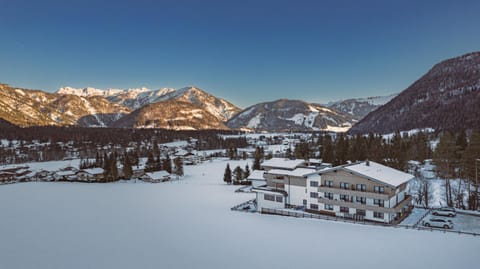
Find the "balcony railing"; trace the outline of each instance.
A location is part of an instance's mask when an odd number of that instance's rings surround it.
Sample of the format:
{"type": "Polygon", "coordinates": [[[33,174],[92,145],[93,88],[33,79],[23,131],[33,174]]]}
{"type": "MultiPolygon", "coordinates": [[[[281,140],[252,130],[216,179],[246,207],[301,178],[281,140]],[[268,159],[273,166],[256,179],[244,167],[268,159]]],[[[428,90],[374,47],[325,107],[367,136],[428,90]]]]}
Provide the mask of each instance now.
{"type": "Polygon", "coordinates": [[[334,199],[332,200],[321,197],[318,200],[319,203],[321,203],[333,205],[359,209],[373,211],[383,213],[396,213],[401,212],[403,207],[408,205],[411,204],[412,198],[410,195],[405,195],[405,199],[392,208],[385,207],[381,207],[376,205],[369,205],[358,203],[347,201],[343,201],[338,199],[334,199]]]}
{"type": "Polygon", "coordinates": [[[318,187],[318,192],[325,192],[337,194],[342,195],[357,196],[375,199],[385,200],[389,200],[389,195],[384,193],[379,193],[364,191],[359,190],[345,189],[337,187],[329,187],[325,185],[322,185],[318,187]]]}

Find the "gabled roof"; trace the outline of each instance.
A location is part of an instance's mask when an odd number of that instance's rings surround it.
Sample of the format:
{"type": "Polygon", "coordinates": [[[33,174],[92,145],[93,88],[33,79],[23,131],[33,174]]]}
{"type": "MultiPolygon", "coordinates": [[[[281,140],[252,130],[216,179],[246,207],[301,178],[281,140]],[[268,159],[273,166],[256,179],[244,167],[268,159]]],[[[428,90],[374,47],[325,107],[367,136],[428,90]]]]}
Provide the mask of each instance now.
{"type": "Polygon", "coordinates": [[[262,163],[261,164],[262,167],[270,167],[282,169],[288,169],[292,170],[296,168],[298,166],[303,164],[305,160],[297,159],[293,160],[281,158],[271,158],[273,159],[266,160],[262,163]]]}
{"type": "Polygon", "coordinates": [[[267,172],[269,174],[282,175],[300,177],[306,177],[306,176],[315,172],[315,169],[311,168],[297,168],[293,170],[291,170],[273,169],[267,172]]]}
{"type": "Polygon", "coordinates": [[[146,173],[146,175],[150,177],[152,179],[157,180],[162,179],[166,177],[169,177],[170,175],[167,171],[163,170],[159,171],[151,172],[146,173]]]}
{"type": "Polygon", "coordinates": [[[248,180],[265,180],[264,176],[263,175],[265,171],[263,170],[253,170],[247,179],[248,180]]]}
{"type": "Polygon", "coordinates": [[[342,170],[353,173],[357,175],[365,177],[375,181],[389,185],[393,187],[397,187],[409,181],[415,177],[410,174],[401,171],[372,161],[368,161],[366,162],[360,162],[349,164],[339,166],[319,171],[321,174],[333,171],[334,170],[342,170]]]}

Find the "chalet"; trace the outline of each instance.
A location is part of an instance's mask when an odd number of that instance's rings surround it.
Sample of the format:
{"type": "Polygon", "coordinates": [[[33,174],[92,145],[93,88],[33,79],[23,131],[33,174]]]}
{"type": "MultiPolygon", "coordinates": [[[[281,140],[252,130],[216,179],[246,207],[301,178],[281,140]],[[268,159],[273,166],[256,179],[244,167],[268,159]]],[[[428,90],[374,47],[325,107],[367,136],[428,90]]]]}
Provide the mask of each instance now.
{"type": "Polygon", "coordinates": [[[414,178],[414,176],[381,164],[369,161],[365,161],[331,168],[318,172],[322,179],[318,183],[318,199],[309,204],[309,209],[328,214],[350,218],[361,219],[389,223],[401,218],[410,208],[412,197],[406,193],[406,189],[408,182],[414,178]]]}
{"type": "Polygon", "coordinates": [[[146,182],[156,183],[168,181],[170,180],[171,176],[167,171],[161,170],[162,171],[149,172],[144,174],[140,179],[146,182]]]}
{"type": "Polygon", "coordinates": [[[88,169],[83,169],[76,172],[77,179],[78,181],[91,182],[101,181],[104,177],[104,169],[102,168],[92,168],[88,169]]]}

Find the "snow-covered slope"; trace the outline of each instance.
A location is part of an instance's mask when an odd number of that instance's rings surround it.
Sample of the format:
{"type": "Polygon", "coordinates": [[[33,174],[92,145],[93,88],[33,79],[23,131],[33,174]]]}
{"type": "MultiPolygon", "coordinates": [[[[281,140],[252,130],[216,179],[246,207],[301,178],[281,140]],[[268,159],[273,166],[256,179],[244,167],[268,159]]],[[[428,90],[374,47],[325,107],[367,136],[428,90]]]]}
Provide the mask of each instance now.
{"type": "Polygon", "coordinates": [[[308,103],[302,101],[282,99],[276,101],[257,104],[246,109],[235,116],[227,122],[227,126],[237,129],[243,128],[255,130],[274,131],[290,131],[319,130],[339,132],[345,132],[351,127],[354,121],[350,115],[327,108],[321,105],[308,103]]]}
{"type": "Polygon", "coordinates": [[[355,119],[359,120],[366,116],[370,112],[387,103],[399,94],[392,94],[387,96],[379,96],[363,98],[355,98],[337,101],[328,103],[327,107],[352,115],[355,119]]]}
{"type": "Polygon", "coordinates": [[[30,90],[11,87],[5,84],[0,84],[0,117],[14,124],[21,126],[35,126],[52,125],[59,126],[76,125],[88,127],[103,127],[107,126],[125,114],[129,113],[130,109],[116,104],[112,104],[103,97],[98,95],[86,96],[55,94],[45,92],[37,90],[30,90]]]}
{"type": "Polygon", "coordinates": [[[98,96],[98,95],[106,97],[110,102],[128,107],[132,109],[138,109],[146,105],[162,101],[173,100],[188,102],[194,105],[201,107],[213,115],[218,119],[225,122],[241,110],[231,103],[221,98],[216,97],[194,86],[190,86],[177,90],[170,88],[164,88],[156,90],[151,90],[146,88],[119,90],[116,89],[102,90],[92,88],[78,89],[67,87],[61,88],[56,92],[60,94],[84,96],[98,96]]]}
{"type": "Polygon", "coordinates": [[[165,268],[172,269],[183,268],[234,269],[257,268],[378,268],[399,269],[424,267],[437,269],[458,268],[475,268],[478,263],[479,237],[431,231],[354,224],[342,222],[246,213],[233,211],[229,208],[256,197],[254,193],[235,193],[236,186],[223,184],[222,177],[226,165],[245,167],[248,161],[214,160],[199,165],[185,166],[185,177],[180,180],[162,184],[149,184],[128,182],[107,184],[29,183],[5,185],[0,187],[0,210],[2,217],[0,224],[0,255],[2,268],[11,269],[56,268],[80,269],[91,268],[165,268]]]}
{"type": "Polygon", "coordinates": [[[112,124],[113,127],[130,128],[158,128],[178,130],[193,130],[216,129],[228,129],[223,123],[223,122],[201,107],[188,102],[177,100],[166,100],[147,105],[140,108],[125,116],[112,124]]]}

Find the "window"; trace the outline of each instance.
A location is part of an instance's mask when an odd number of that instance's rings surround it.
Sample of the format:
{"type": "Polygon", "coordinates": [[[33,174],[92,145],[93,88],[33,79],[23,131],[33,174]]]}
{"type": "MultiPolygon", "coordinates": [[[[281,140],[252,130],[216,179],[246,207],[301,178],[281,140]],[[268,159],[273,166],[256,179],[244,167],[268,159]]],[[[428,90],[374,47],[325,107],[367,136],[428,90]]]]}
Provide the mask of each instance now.
{"type": "Polygon", "coordinates": [[[365,210],[357,209],[356,210],[356,214],[361,216],[365,216],[366,215],[366,211],[365,210]]]}
{"type": "Polygon", "coordinates": [[[349,195],[342,195],[341,193],[340,198],[340,200],[348,202],[350,199],[349,195]]]}
{"type": "Polygon", "coordinates": [[[318,198],[318,193],[316,192],[310,192],[310,198],[318,198]]]}
{"type": "Polygon", "coordinates": [[[264,200],[273,201],[275,201],[275,196],[270,194],[264,194],[264,200]]]}
{"type": "Polygon", "coordinates": [[[325,210],[333,210],[333,205],[325,204],[324,206],[325,210]]]}
{"type": "Polygon", "coordinates": [[[318,210],[319,208],[317,204],[310,204],[310,209],[314,210],[318,210]]]}
{"type": "Polygon", "coordinates": [[[378,199],[374,199],[374,205],[377,205],[381,207],[384,207],[384,200],[378,199]]]}
{"type": "Polygon", "coordinates": [[[278,176],[278,175],[274,178],[279,179],[284,179],[284,176],[278,176]]]}
{"type": "Polygon", "coordinates": [[[318,187],[319,185],[318,181],[310,181],[310,187],[318,187]]]}
{"type": "Polygon", "coordinates": [[[361,197],[357,196],[356,199],[356,201],[357,203],[366,204],[366,197],[361,197]]]}
{"type": "Polygon", "coordinates": [[[385,188],[382,186],[374,186],[374,192],[379,193],[383,193],[385,192],[385,188]]]}
{"type": "Polygon", "coordinates": [[[306,206],[307,204],[307,200],[305,199],[303,199],[303,205],[306,206]]]}
{"type": "Polygon", "coordinates": [[[366,191],[366,185],[364,184],[356,184],[356,190],[359,191],[366,191]]]}
{"type": "Polygon", "coordinates": [[[384,213],[376,212],[374,212],[374,218],[378,218],[383,219],[384,217],[384,213]]]}
{"type": "Polygon", "coordinates": [[[349,209],[350,208],[341,206],[340,208],[340,212],[345,213],[349,213],[349,209]]]}
{"type": "Polygon", "coordinates": [[[283,197],[281,196],[276,196],[276,202],[282,203],[283,201],[283,197]]]}
{"type": "Polygon", "coordinates": [[[350,184],[349,183],[341,182],[340,184],[340,188],[345,189],[349,189],[350,184]]]}
{"type": "Polygon", "coordinates": [[[325,182],[325,186],[329,187],[333,187],[333,181],[326,180],[325,182]]]}
{"type": "Polygon", "coordinates": [[[328,199],[332,200],[333,198],[333,193],[331,193],[325,192],[324,195],[325,198],[328,199]]]}

